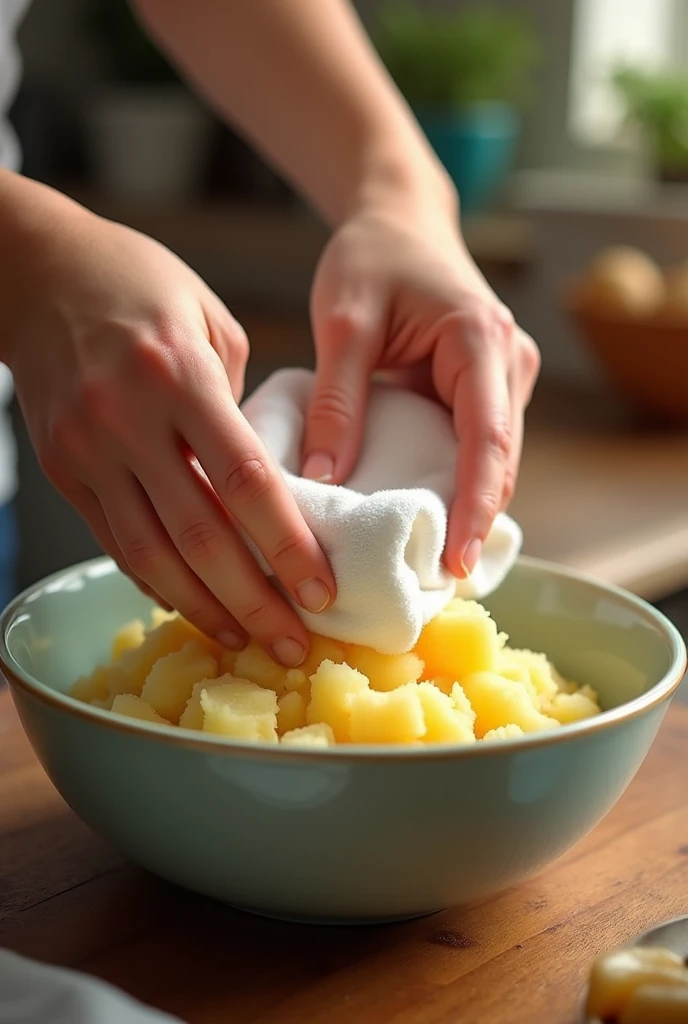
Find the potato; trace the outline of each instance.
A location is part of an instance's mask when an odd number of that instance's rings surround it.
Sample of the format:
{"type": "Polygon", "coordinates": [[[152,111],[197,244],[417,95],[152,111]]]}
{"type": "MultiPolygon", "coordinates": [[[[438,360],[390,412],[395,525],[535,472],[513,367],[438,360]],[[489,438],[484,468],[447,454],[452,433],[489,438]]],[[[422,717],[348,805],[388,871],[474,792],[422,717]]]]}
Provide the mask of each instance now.
{"type": "Polygon", "coordinates": [[[160,724],[169,725],[169,721],[159,715],[151,705],[141,698],[132,694],[118,694],[114,699],[111,708],[112,712],[131,718],[160,724]]]}
{"type": "Polygon", "coordinates": [[[426,728],[423,708],[416,683],[410,683],[387,692],[380,692],[364,687],[352,696],[350,713],[349,732],[351,742],[365,744],[407,743],[425,736],[426,728]]]}
{"type": "Polygon", "coordinates": [[[545,655],[527,650],[516,649],[505,647],[499,654],[497,671],[501,675],[525,683],[537,697],[537,705],[542,709],[542,703],[551,701],[559,691],[559,685],[554,675],[551,664],[545,655]]]}
{"type": "Polygon", "coordinates": [[[287,692],[298,690],[303,693],[310,690],[310,681],[307,675],[300,669],[289,669],[286,673],[285,687],[287,692]]]}
{"type": "Polygon", "coordinates": [[[424,670],[424,664],[418,656],[412,653],[397,655],[384,655],[368,647],[357,645],[348,645],[345,651],[345,663],[356,669],[368,678],[371,688],[380,691],[389,691],[410,682],[415,682],[420,678],[424,670]]]}
{"type": "Polygon", "coordinates": [[[644,985],[634,991],[624,1009],[618,1017],[618,1024],[685,1024],[688,1020],[688,982],[684,985],[672,987],[665,984],[659,985],[644,985]]]}
{"type": "Polygon", "coordinates": [[[180,649],[162,657],[157,661],[151,670],[142,689],[141,695],[161,716],[177,724],[191,696],[194,684],[201,678],[212,679],[217,676],[218,668],[217,660],[208,653],[195,641],[190,641],[180,649]]]}
{"type": "Polygon", "coordinates": [[[314,748],[324,748],[335,745],[336,741],[333,731],[329,726],[323,723],[319,723],[291,730],[283,735],[280,742],[286,746],[298,746],[314,748]]]}
{"type": "Polygon", "coordinates": [[[156,605],[151,611],[151,631],[156,629],[160,626],[167,622],[173,621],[180,618],[178,611],[168,611],[156,605]]]}
{"type": "Polygon", "coordinates": [[[501,645],[497,627],[485,608],[473,601],[454,599],[432,620],[423,629],[414,652],[425,664],[424,679],[431,680],[437,677],[449,676],[454,681],[461,681],[466,676],[485,671],[492,671],[496,667],[501,645]]]}
{"type": "Polygon", "coordinates": [[[169,619],[147,634],[142,645],[137,648],[124,652],[118,662],[132,680],[132,687],[131,691],[140,695],[147,677],[155,664],[161,658],[180,649],[190,641],[195,641],[211,654],[219,655],[220,650],[219,645],[210,640],[178,615],[169,619]]]}
{"type": "Polygon", "coordinates": [[[145,636],[145,627],[142,620],[138,619],[127,624],[117,631],[112,643],[111,656],[113,661],[117,661],[124,652],[139,647],[144,642],[145,636]]]}
{"type": "Polygon", "coordinates": [[[568,724],[594,716],[599,713],[599,705],[589,696],[579,691],[572,693],[558,693],[546,708],[546,714],[555,719],[562,725],[568,724]]]}
{"type": "Polygon", "coordinates": [[[355,669],[342,664],[337,664],[325,659],[311,677],[311,694],[307,709],[306,719],[308,724],[325,723],[331,727],[338,742],[349,742],[350,713],[354,695],[369,689],[369,680],[355,669]]]}
{"type": "Polygon", "coordinates": [[[455,707],[461,713],[470,721],[471,727],[475,727],[476,713],[471,704],[463,688],[460,683],[456,682],[451,686],[450,695],[455,707]]]}
{"type": "Polygon", "coordinates": [[[345,659],[344,652],[344,645],[336,641],[317,634],[310,634],[310,650],[300,669],[308,679],[313,675],[324,661],[329,661],[335,664],[343,664],[345,659]]]}
{"type": "Polygon", "coordinates": [[[523,730],[520,726],[513,724],[504,725],[488,731],[483,737],[484,742],[498,741],[521,737],[525,734],[523,730]]]}
{"type": "Polygon", "coordinates": [[[307,703],[305,697],[297,689],[284,694],[278,698],[278,733],[281,735],[306,726],[306,711],[307,703]]]}
{"type": "MultiPolygon", "coordinates": [[[[688,986],[688,972],[680,956],[666,949],[647,947],[637,947],[632,949],[623,949],[599,956],[594,960],[590,971],[587,1010],[588,1016],[605,1020],[618,1017],[636,990],[648,985],[675,986],[688,986]]],[[[652,1017],[652,1024],[661,1019],[652,1017]]]]}
{"type": "Polygon", "coordinates": [[[278,695],[286,691],[286,669],[268,655],[266,651],[257,644],[252,642],[236,655],[233,673],[238,677],[249,680],[265,688],[273,689],[278,695]]]}
{"type": "Polygon", "coordinates": [[[182,728],[197,730],[203,730],[204,714],[201,703],[201,695],[203,691],[215,684],[215,680],[203,679],[194,684],[190,697],[179,719],[178,725],[182,728]]]}
{"type": "Polygon", "coordinates": [[[469,715],[459,709],[452,697],[442,692],[430,682],[422,682],[415,689],[420,700],[425,726],[423,738],[426,743],[468,743],[475,742],[473,724],[475,716],[469,706],[469,715]]]}
{"type": "Polygon", "coordinates": [[[108,694],[111,701],[117,694],[134,694],[140,696],[141,691],[137,679],[129,674],[123,667],[122,662],[126,657],[128,652],[125,652],[115,664],[109,667],[108,694]]]}
{"type": "Polygon", "coordinates": [[[531,695],[527,689],[519,683],[508,680],[492,672],[480,672],[467,677],[462,682],[462,686],[476,714],[475,733],[478,738],[482,738],[488,732],[499,727],[514,724],[520,726],[524,732],[534,732],[558,726],[558,722],[542,714],[535,706],[531,695]]]}
{"type": "Polygon", "coordinates": [[[236,662],[239,652],[237,651],[222,648],[219,658],[219,674],[234,674],[235,670],[236,662]]]}
{"type": "Polygon", "coordinates": [[[665,297],[665,282],[659,266],[645,253],[632,247],[616,246],[601,251],[593,261],[584,276],[581,289],[581,297],[586,307],[597,311],[641,317],[650,315],[660,309],[665,297]]]}
{"type": "Polygon", "coordinates": [[[81,677],[74,682],[69,692],[71,696],[84,702],[103,701],[108,697],[112,672],[111,666],[98,666],[89,676],[81,677]]]}
{"type": "Polygon", "coordinates": [[[250,741],[277,742],[277,716],[278,708],[277,697],[274,692],[248,680],[225,676],[214,685],[202,690],[200,699],[204,716],[203,731],[241,740],[250,741]]]}
{"type": "Polygon", "coordinates": [[[389,743],[416,747],[440,743],[472,743],[476,740],[498,741],[576,721],[599,713],[597,696],[592,689],[565,682],[543,654],[508,647],[485,608],[475,602],[455,599],[423,630],[415,651],[391,656],[360,645],[344,644],[313,634],[308,658],[300,669],[285,669],[254,642],[239,652],[226,650],[177,614],[153,609],[153,627],[146,632],[139,619],[119,629],[112,643],[112,661],[73,683],[72,695],[94,706],[240,740],[295,743],[322,747],[337,743],[389,743]]]}

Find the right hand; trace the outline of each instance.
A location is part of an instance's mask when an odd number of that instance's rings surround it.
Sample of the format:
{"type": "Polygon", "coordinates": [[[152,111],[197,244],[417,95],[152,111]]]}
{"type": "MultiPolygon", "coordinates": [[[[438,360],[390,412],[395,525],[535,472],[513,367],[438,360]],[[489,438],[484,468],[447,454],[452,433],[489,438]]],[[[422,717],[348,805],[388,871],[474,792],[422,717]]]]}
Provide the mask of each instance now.
{"type": "Polygon", "coordinates": [[[297,666],[308,651],[308,633],[293,608],[262,573],[239,532],[249,534],[284,589],[297,604],[313,612],[322,611],[335,599],[335,583],[327,559],[303,519],[280,472],[239,410],[249,345],[244,332],[219,299],[173,253],[146,237],[73,206],[61,232],[21,255],[19,316],[8,320],[14,328],[7,350],[18,396],[38,458],[51,481],[84,517],[103,548],[138,584],[226,646],[238,648],[253,636],[283,665],[297,666]]]}

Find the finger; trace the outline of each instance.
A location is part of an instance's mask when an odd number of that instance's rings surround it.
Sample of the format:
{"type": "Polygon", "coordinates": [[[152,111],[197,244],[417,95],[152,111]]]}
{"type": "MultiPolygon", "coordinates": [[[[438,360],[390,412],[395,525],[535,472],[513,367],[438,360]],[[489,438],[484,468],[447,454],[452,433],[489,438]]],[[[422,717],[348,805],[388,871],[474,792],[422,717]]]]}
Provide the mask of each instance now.
{"type": "Polygon", "coordinates": [[[99,500],[93,491],[85,485],[72,481],[67,488],[62,487],[61,492],[86,522],[93,536],[101,548],[115,563],[121,573],[129,578],[141,592],[167,611],[172,611],[172,606],[142,580],[134,575],[129,567],[123,554],[113,535],[99,500]]]}
{"type": "Polygon", "coordinates": [[[294,667],[304,661],[309,645],[308,633],[294,610],[272,585],[258,565],[215,494],[197,473],[192,472],[187,462],[173,446],[169,446],[156,462],[139,469],[141,483],[175,547],[193,573],[224,607],[228,609],[249,635],[255,638],[283,664],[294,667]]]}
{"type": "MultiPolygon", "coordinates": [[[[317,614],[329,607],[335,598],[336,585],[327,559],[305,521],[283,476],[229,395],[222,401],[214,400],[207,390],[188,403],[178,421],[180,432],[186,443],[194,452],[220,501],[261,552],[276,578],[296,603],[311,613],[317,614]]],[[[198,520],[200,512],[192,513],[190,499],[186,514],[198,520]]],[[[170,500],[161,494],[160,502],[170,500]]]]}
{"type": "Polygon", "coordinates": [[[206,321],[211,343],[221,360],[228,378],[234,399],[237,404],[241,401],[245,383],[245,372],[249,354],[249,345],[247,336],[243,328],[219,299],[206,313],[206,321]]]}
{"type": "Polygon", "coordinates": [[[302,476],[329,483],[344,483],[354,468],[362,445],[371,374],[377,359],[379,337],[381,333],[380,317],[372,303],[345,304],[321,318],[313,318],[317,358],[315,380],[306,420],[302,453],[302,476]]]}
{"type": "Polygon", "coordinates": [[[226,647],[238,649],[245,645],[245,633],[229,612],[207,589],[202,582],[190,569],[172,543],[140,484],[126,469],[122,468],[119,472],[110,474],[98,483],[98,497],[107,519],[108,526],[131,571],[204,633],[215,638],[226,647]]]}
{"type": "Polygon", "coordinates": [[[510,428],[511,450],[505,469],[499,511],[505,511],[514,495],[522,451],[524,424],[524,414],[523,405],[520,399],[520,386],[517,381],[517,374],[509,374],[508,383],[510,402],[510,428]]]}
{"type": "Polygon", "coordinates": [[[505,476],[501,507],[504,511],[510,503],[515,491],[523,449],[525,412],[531,400],[540,365],[539,353],[532,339],[517,327],[515,352],[508,378],[511,412],[511,433],[512,449],[505,476]]]}
{"type": "Polygon", "coordinates": [[[456,496],[450,512],[446,558],[451,571],[461,577],[471,572],[480,557],[483,542],[501,505],[505,477],[512,451],[512,424],[510,400],[505,371],[501,340],[489,337],[489,330],[499,331],[498,325],[486,329],[472,328],[470,333],[455,340],[453,347],[454,366],[445,368],[453,375],[454,387],[452,406],[455,427],[459,441],[456,471],[456,496]]]}

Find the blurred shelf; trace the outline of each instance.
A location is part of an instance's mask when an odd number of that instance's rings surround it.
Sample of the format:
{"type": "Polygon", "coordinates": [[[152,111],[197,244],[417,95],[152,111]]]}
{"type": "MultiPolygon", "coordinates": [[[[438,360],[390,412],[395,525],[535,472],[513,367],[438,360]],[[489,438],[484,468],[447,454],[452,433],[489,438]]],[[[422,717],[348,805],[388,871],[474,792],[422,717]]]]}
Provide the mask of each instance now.
{"type": "MultiPolygon", "coordinates": [[[[159,240],[189,263],[218,291],[234,300],[273,302],[277,307],[302,302],[308,293],[315,266],[329,235],[328,229],[303,206],[211,201],[198,202],[184,206],[157,206],[152,203],[121,203],[73,188],[69,194],[98,214],[133,227],[159,240]]],[[[464,232],[469,249],[486,275],[517,273],[527,268],[535,258],[535,239],[528,221],[510,214],[466,218],[464,232]]]]}

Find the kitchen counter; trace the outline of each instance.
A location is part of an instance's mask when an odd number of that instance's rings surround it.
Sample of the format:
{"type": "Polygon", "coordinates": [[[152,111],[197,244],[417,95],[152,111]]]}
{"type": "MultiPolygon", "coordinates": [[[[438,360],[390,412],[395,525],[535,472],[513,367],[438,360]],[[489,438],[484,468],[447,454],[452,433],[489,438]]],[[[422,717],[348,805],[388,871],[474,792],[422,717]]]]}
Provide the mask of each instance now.
{"type": "Polygon", "coordinates": [[[524,527],[526,553],[560,562],[632,591],[649,600],[656,601],[688,586],[688,432],[667,431],[640,423],[603,390],[588,392],[543,381],[529,410],[521,475],[511,511],[524,527]]]}

